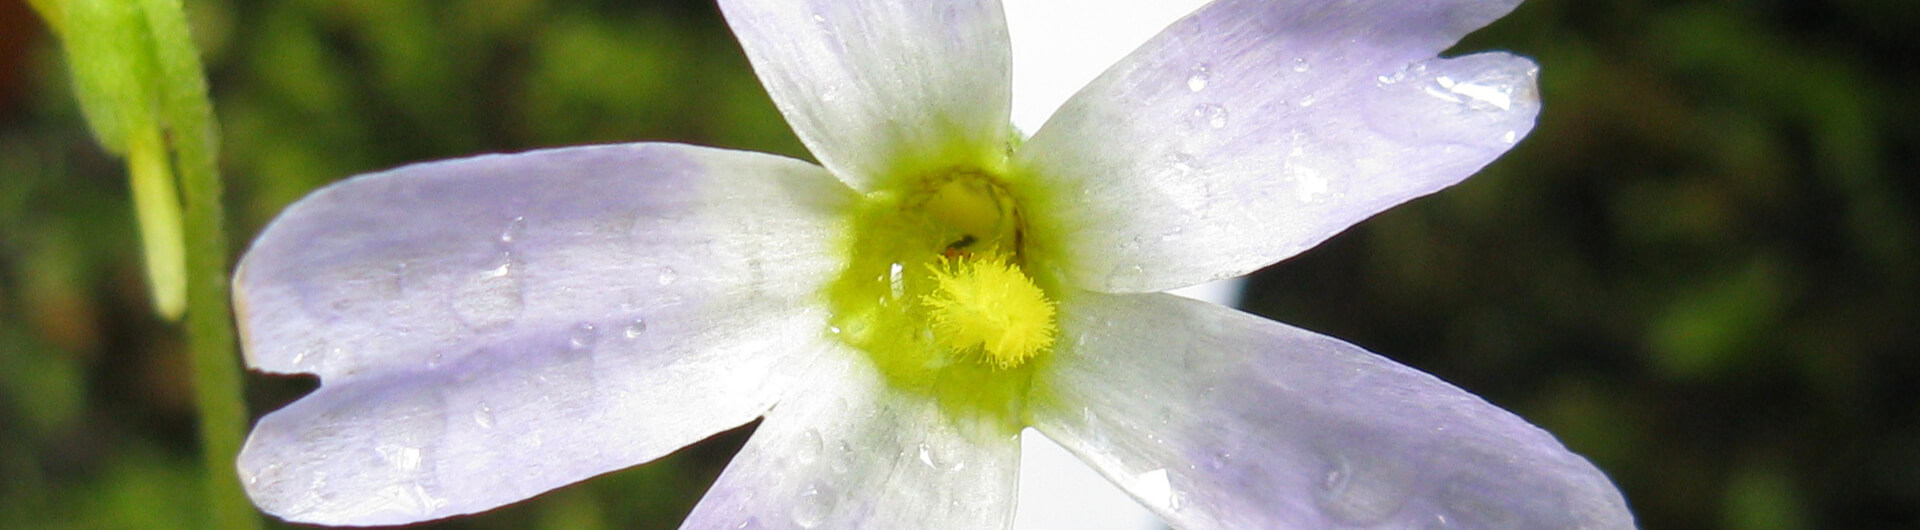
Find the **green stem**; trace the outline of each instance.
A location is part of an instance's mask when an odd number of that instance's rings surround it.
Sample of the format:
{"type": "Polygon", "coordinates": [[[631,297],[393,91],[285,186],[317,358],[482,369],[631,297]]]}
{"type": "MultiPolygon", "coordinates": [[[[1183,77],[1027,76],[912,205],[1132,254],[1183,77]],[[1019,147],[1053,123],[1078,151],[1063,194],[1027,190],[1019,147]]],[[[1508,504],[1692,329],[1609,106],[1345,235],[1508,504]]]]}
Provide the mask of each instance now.
{"type": "Polygon", "coordinates": [[[152,35],[160,71],[160,112],[171,128],[184,204],[188,278],[187,329],[206,470],[209,478],[211,518],[216,529],[257,529],[261,522],[239,483],[235,461],[248,424],[228,292],[229,257],[223,220],[222,186],[217,167],[217,133],[198,54],[194,48],[179,0],[141,0],[152,35]]]}

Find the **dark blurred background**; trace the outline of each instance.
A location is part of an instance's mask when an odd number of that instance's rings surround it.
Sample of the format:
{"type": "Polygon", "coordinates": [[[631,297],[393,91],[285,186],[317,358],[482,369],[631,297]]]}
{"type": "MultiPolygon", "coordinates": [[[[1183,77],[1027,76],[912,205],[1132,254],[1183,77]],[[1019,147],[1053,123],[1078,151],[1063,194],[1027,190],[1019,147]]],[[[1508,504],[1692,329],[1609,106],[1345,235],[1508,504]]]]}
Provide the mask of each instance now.
{"type": "MultiPolygon", "coordinates": [[[[1920,528],[1920,288],[1914,276],[1920,265],[1920,102],[1920,7],[1911,0],[1530,0],[1513,15],[1470,37],[1457,50],[1511,49],[1539,61],[1544,105],[1538,128],[1510,154],[1467,183],[1380,215],[1314,250],[1253,276],[1245,304],[1250,311],[1341,337],[1452,381],[1547,428],[1615,478],[1646,528],[1920,528]]],[[[667,140],[807,156],[767,99],[713,6],[704,0],[645,2],[526,0],[187,0],[224,134],[223,158],[235,251],[281,208],[315,187],[349,175],[414,161],[584,143],[667,140]]],[[[40,20],[18,0],[0,0],[0,528],[192,528],[205,523],[183,334],[149,311],[123,165],[94,145],[68,87],[61,56],[40,20]]],[[[446,527],[673,528],[742,439],[739,431],[706,446],[446,527]]],[[[249,375],[248,390],[255,416],[284,403],[314,382],[249,375]]]]}

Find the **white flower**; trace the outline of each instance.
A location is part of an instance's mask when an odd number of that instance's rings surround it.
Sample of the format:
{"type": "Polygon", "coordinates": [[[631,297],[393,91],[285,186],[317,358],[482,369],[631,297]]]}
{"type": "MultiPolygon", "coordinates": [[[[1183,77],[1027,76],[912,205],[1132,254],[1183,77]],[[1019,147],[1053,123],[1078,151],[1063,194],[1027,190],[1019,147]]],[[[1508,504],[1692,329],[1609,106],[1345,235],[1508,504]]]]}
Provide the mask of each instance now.
{"type": "Polygon", "coordinates": [[[1029,425],[1058,441],[1176,526],[1200,528],[1442,527],[1626,528],[1634,523],[1609,479],[1543,431],[1455,387],[1332,338],[1157,291],[1243,274],[1294,254],[1385,208],[1464,180],[1528,132],[1538,108],[1532,62],[1503,52],[1436,59],[1454,40],[1511,10],[1514,0],[1218,1],[1177,22],[1073,96],[1029,141],[1010,140],[1007,33],[997,1],[721,0],[721,6],[767,88],[823,167],[768,155],[668,144],[579,147],[420,164],[348,180],[303,199],[267,228],[244,259],[236,281],[249,364],[264,371],[319,374],[321,389],[260,421],[238,462],[256,504],[289,520],[334,524],[400,523],[482,511],[606,472],[650,461],[722,430],[767,418],[686,522],[685,527],[996,528],[1011,521],[1019,431],[1029,425]]]}

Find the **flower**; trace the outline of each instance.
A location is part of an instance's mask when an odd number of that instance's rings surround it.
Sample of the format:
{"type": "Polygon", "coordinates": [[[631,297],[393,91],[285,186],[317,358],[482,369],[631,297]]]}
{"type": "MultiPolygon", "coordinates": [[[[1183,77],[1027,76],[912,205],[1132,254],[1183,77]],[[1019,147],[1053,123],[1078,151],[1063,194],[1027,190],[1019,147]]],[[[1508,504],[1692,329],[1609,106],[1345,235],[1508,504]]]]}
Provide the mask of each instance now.
{"type": "Polygon", "coordinates": [[[261,370],[319,374],[320,390],[260,420],[238,463],[256,504],[289,520],[336,524],[400,523],[482,511],[601,473],[649,461],[727,428],[766,418],[683,525],[687,527],[996,527],[1010,522],[1019,431],[1030,425],[1065,446],[1176,526],[1202,528],[1436,527],[1625,528],[1634,523],[1607,477],[1542,430],[1451,385],[1332,338],[1158,291],[1246,273],[1296,253],[1385,208],[1465,179],[1526,134],[1538,109],[1533,62],[1501,52],[1437,59],[1457,38],[1509,12],[1515,1],[1216,1],[1174,24],[1076,94],[1028,140],[1010,140],[1007,34],[998,2],[798,1],[721,0],[721,7],[767,89],[822,166],[768,155],[670,144],[577,147],[420,164],[351,179],[306,197],[273,222],[245,257],[235,280],[249,364],[261,370]]]}

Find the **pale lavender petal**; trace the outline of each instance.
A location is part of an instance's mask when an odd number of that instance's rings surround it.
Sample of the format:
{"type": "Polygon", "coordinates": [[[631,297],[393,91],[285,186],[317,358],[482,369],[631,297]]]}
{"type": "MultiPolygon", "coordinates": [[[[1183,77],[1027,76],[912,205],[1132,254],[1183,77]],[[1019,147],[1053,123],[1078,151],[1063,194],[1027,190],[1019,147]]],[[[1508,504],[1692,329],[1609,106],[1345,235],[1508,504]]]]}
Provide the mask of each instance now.
{"type": "Polygon", "coordinates": [[[825,316],[816,292],[844,265],[834,250],[854,194],[817,166],[775,156],[666,144],[634,144],[495,155],[408,166],[339,183],[297,202],[260,235],[236,274],[236,300],[249,364],[261,370],[320,374],[320,390],[260,420],[238,460],[248,491],[263,510],[291,520],[333,524],[392,524],[481,511],[595,475],[644,462],[762,414],[780,394],[782,367],[805,361],[795,343],[823,335],[825,316]]]}
{"type": "Polygon", "coordinates": [[[894,0],[720,0],[720,6],[761,81],[799,137],[828,169],[855,187],[870,191],[890,179],[911,177],[921,172],[1002,160],[1008,139],[1009,87],[1008,42],[1003,13],[998,0],[962,0],[933,4],[894,0]]]}
{"type": "Polygon", "coordinates": [[[929,393],[908,391],[882,379],[864,355],[837,343],[771,412],[688,518],[681,528],[753,528],[1004,529],[1012,520],[1018,456],[1017,429],[996,421],[980,421],[962,412],[944,408],[929,393]]]}
{"type": "Polygon", "coordinates": [[[1634,524],[1621,496],[1605,475],[1539,428],[1456,387],[1343,342],[1211,304],[1160,294],[1124,295],[1085,294],[1061,301],[1062,335],[1071,337],[1036,374],[1028,411],[1033,426],[1064,445],[1179,528],[1499,528],[1624,529],[1634,524]]]}
{"type": "Polygon", "coordinates": [[[1090,289],[1122,292],[1157,291],[1243,274],[1295,254],[1388,207],[1461,181],[1507,150],[1531,129],[1538,107],[1533,62],[1504,52],[1435,60],[1434,55],[1461,36],[1507,12],[1515,2],[1370,0],[1351,2],[1221,0],[1180,21],[1078,93],[1021,149],[1017,163],[1027,182],[1034,246],[1060,263],[1072,282],[1090,289]]]}

